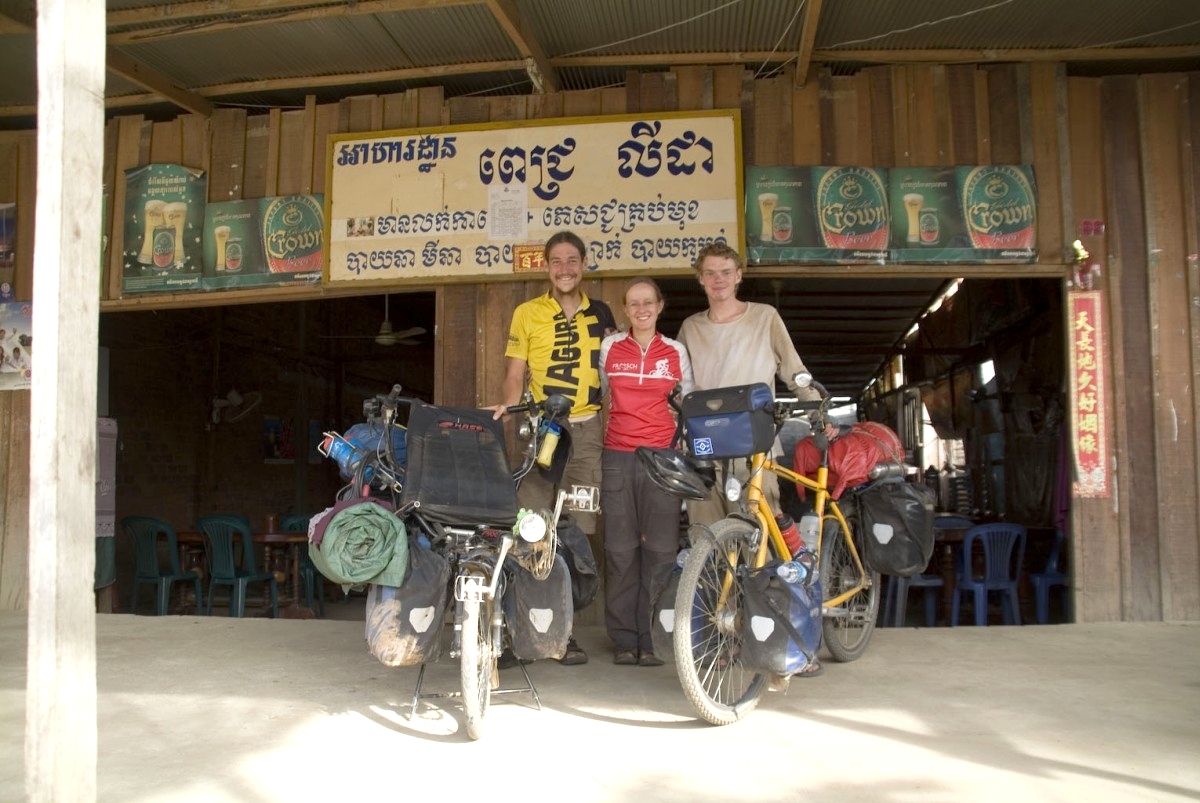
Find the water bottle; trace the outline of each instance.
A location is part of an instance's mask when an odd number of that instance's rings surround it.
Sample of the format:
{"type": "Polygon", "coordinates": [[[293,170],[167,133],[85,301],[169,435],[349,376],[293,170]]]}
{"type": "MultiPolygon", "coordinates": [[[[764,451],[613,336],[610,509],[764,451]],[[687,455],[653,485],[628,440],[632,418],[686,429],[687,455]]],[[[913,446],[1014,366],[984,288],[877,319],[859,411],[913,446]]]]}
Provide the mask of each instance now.
{"type": "Polygon", "coordinates": [[[802,542],[802,546],[812,551],[816,550],[819,539],[819,517],[814,513],[808,513],[801,517],[799,528],[799,536],[802,542]]]}
{"type": "Polygon", "coordinates": [[[675,561],[675,565],[680,569],[682,569],[690,555],[690,548],[684,548],[678,552],[675,561]]]}
{"type": "Polygon", "coordinates": [[[537,463],[543,467],[549,468],[552,462],[555,450],[560,440],[561,428],[559,424],[552,422],[548,422],[545,427],[545,431],[541,445],[537,457],[537,463]]]}
{"type": "Polygon", "coordinates": [[[803,582],[808,574],[807,567],[801,563],[796,561],[788,561],[783,563],[777,568],[776,572],[780,579],[789,584],[793,585],[797,585],[803,582]]]}
{"type": "Polygon", "coordinates": [[[776,516],[776,520],[783,539],[788,548],[789,552],[793,555],[801,549],[803,545],[801,534],[797,528],[795,521],[787,513],[781,513],[776,516]]]}

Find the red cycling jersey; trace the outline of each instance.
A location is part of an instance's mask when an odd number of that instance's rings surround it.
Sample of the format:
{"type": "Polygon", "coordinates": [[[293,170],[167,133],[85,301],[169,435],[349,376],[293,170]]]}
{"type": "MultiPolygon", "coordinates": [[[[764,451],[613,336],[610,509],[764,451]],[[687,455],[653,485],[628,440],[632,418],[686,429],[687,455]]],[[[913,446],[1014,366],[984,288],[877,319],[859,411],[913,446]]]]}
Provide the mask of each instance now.
{"type": "Polygon", "coordinates": [[[693,390],[693,377],[688,353],[681,343],[656,333],[644,352],[630,332],[620,332],[605,338],[601,346],[600,357],[602,390],[610,397],[609,419],[605,437],[605,448],[623,451],[634,451],[638,446],[669,447],[676,428],[675,416],[667,401],[668,395],[678,383],[683,395],[693,390]]]}

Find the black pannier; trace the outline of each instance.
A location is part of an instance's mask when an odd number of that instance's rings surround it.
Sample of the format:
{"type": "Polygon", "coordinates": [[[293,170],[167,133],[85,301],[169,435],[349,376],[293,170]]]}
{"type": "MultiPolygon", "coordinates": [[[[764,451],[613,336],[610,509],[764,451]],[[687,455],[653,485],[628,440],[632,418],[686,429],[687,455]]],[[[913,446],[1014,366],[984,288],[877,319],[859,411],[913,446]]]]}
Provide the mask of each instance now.
{"type": "Polygon", "coordinates": [[[934,507],[932,491],[925,486],[901,481],[884,481],[867,488],[860,493],[859,499],[862,522],[863,558],[868,567],[882,574],[905,577],[921,573],[928,564],[934,545],[934,507]]]}
{"type": "Polygon", "coordinates": [[[686,437],[691,454],[701,459],[717,459],[743,457],[771,450],[775,437],[773,390],[764,383],[746,385],[693,392],[684,397],[681,407],[685,423],[686,437]]]}
{"type": "Polygon", "coordinates": [[[576,612],[584,609],[594,601],[598,593],[599,587],[598,566],[588,537],[569,515],[563,514],[560,518],[557,529],[558,543],[557,550],[564,559],[570,574],[573,607],[576,612]]]}
{"type": "Polygon", "coordinates": [[[408,570],[401,587],[372,584],[368,586],[366,605],[366,637],[370,653],[387,667],[407,666],[436,661],[440,653],[440,636],[444,617],[450,568],[444,557],[410,542],[408,553],[408,570]]]}
{"type": "Polygon", "coordinates": [[[527,569],[517,566],[508,574],[508,586],[503,597],[504,611],[511,640],[512,652],[516,658],[527,661],[548,658],[558,659],[564,656],[573,627],[573,616],[570,575],[562,555],[556,555],[550,574],[545,580],[538,580],[527,569]]]}
{"type": "Polygon", "coordinates": [[[821,645],[822,595],[821,586],[814,573],[794,583],[784,580],[779,574],[780,562],[772,562],[759,569],[738,568],[744,575],[744,583],[741,662],[749,669],[787,676],[800,671],[817,653],[821,645]]]}

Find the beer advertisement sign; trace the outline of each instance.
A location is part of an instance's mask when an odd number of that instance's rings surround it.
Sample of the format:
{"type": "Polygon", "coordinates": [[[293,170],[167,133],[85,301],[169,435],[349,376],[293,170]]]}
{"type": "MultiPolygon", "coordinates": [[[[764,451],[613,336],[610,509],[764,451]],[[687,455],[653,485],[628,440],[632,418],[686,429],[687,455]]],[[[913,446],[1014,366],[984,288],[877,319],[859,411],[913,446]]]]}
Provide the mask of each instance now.
{"type": "Polygon", "coordinates": [[[587,270],[608,272],[689,271],[699,249],[717,240],[741,247],[743,195],[739,112],[724,110],[562,119],[331,136],[326,188],[327,282],[338,283],[376,280],[425,282],[508,278],[533,265],[522,258],[524,246],[542,243],[559,230],[574,230],[587,244],[587,270]]]}
{"type": "Polygon", "coordinates": [[[988,165],[980,166],[893,168],[890,173],[890,200],[894,218],[889,261],[897,263],[1023,263],[1036,261],[1036,193],[1032,167],[1028,165],[988,165]]]}
{"type": "Polygon", "coordinates": [[[809,166],[805,167],[750,167],[746,174],[747,197],[745,210],[748,260],[750,264],[825,263],[848,264],[883,264],[887,258],[890,227],[886,170],[873,168],[809,166]]]}
{"type": "Polygon", "coordinates": [[[31,388],[32,364],[32,307],[30,302],[24,301],[0,302],[0,390],[23,390],[31,388]]]}
{"type": "Polygon", "coordinates": [[[323,196],[318,194],[285,196],[210,204],[205,222],[204,239],[204,287],[211,289],[319,282],[321,273],[324,239],[323,196]]]}
{"type": "Polygon", "coordinates": [[[125,228],[122,283],[123,293],[154,292],[177,292],[198,289],[202,286],[203,239],[207,186],[205,171],[167,164],[152,164],[126,170],[125,228]]]}

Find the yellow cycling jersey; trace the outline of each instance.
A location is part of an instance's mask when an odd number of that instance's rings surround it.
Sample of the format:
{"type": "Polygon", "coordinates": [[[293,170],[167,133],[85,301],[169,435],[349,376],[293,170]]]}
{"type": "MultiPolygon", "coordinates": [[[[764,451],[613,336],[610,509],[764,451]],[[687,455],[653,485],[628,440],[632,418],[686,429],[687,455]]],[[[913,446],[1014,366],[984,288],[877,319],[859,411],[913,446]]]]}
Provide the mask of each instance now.
{"type": "Polygon", "coordinates": [[[597,413],[600,409],[601,393],[599,362],[600,345],[606,333],[616,330],[611,310],[605,302],[582,296],[579,311],[568,321],[558,302],[547,293],[517,306],[513,315],[505,356],[524,360],[529,367],[531,389],[535,400],[541,401],[551,394],[561,394],[572,400],[571,417],[597,413]]]}

